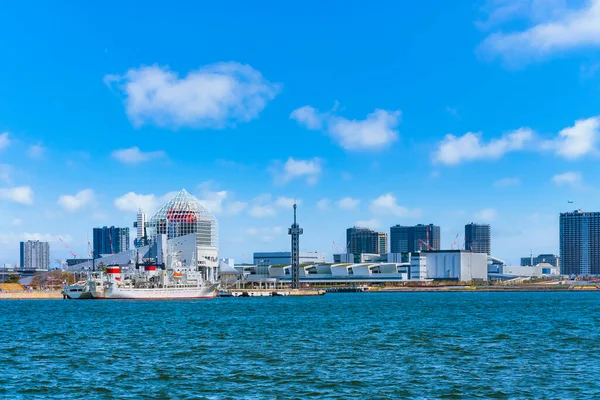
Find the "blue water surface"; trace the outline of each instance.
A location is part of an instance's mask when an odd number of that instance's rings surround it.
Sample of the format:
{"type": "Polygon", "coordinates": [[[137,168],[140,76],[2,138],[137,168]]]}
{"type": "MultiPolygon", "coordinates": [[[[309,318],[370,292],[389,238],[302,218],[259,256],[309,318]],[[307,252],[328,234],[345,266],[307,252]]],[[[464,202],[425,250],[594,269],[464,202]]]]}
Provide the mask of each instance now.
{"type": "Polygon", "coordinates": [[[562,293],[365,293],[331,294],[319,297],[239,298],[187,301],[0,301],[0,398],[183,398],[489,398],[600,398],[600,293],[568,292],[562,293]]]}

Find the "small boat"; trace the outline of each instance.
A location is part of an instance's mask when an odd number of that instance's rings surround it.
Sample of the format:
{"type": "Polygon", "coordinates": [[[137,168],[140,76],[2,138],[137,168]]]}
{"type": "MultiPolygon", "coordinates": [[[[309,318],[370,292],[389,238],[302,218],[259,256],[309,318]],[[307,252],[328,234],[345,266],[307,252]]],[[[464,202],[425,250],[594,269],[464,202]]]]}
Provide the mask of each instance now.
{"type": "Polygon", "coordinates": [[[88,281],[81,281],[71,285],[67,285],[63,287],[63,291],[62,292],[65,297],[69,299],[79,300],[88,299],[93,299],[92,293],[89,289],[88,281]]]}

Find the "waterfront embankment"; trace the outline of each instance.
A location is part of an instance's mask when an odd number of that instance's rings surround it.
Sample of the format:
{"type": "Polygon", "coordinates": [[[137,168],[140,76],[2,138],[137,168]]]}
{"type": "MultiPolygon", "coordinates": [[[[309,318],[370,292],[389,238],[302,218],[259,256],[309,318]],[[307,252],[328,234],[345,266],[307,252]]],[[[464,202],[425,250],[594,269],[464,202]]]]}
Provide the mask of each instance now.
{"type": "Polygon", "coordinates": [[[42,291],[32,290],[30,291],[4,292],[0,292],[0,300],[32,300],[49,299],[53,299],[58,300],[63,298],[61,291],[42,291]]]}

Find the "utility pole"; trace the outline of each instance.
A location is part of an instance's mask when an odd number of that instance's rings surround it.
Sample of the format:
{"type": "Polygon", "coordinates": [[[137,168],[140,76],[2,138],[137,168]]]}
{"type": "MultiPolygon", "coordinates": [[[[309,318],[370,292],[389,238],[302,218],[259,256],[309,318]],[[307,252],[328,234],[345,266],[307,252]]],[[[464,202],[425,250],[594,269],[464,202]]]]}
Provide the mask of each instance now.
{"type": "Polygon", "coordinates": [[[302,233],[303,235],[303,230],[297,223],[297,219],[296,214],[297,206],[294,202],[293,210],[294,208],[294,222],[291,228],[289,228],[288,233],[291,237],[291,259],[292,281],[292,289],[300,289],[299,276],[299,267],[300,269],[299,260],[299,238],[302,233]]]}

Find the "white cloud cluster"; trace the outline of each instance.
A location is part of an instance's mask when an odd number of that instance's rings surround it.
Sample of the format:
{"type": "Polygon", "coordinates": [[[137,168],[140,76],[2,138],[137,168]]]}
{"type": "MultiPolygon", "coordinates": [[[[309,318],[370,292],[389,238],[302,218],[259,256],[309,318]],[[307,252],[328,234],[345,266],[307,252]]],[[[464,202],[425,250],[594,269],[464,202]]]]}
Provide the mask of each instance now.
{"type": "Polygon", "coordinates": [[[583,180],[581,174],[578,172],[569,171],[571,172],[564,172],[566,173],[558,174],[553,176],[552,181],[558,185],[568,185],[575,186],[581,184],[583,180]]]}
{"type": "Polygon", "coordinates": [[[560,131],[559,136],[552,144],[553,147],[558,155],[564,158],[571,159],[579,158],[588,154],[597,153],[597,145],[600,138],[600,117],[594,117],[589,119],[579,120],[571,127],[566,128],[560,131]]]}
{"type": "Polygon", "coordinates": [[[128,164],[137,164],[165,157],[166,153],[163,151],[143,152],[136,146],[134,146],[129,148],[116,150],[111,153],[111,156],[115,159],[123,163],[128,164]]]}
{"type": "Polygon", "coordinates": [[[412,209],[412,210],[398,204],[396,198],[390,193],[388,193],[380,196],[371,202],[369,208],[372,213],[382,215],[392,215],[398,217],[413,217],[421,215],[421,211],[417,209],[412,209]]]}
{"type": "Polygon", "coordinates": [[[508,65],[517,65],[525,62],[542,59],[552,54],[580,48],[591,48],[600,46],[600,0],[584,0],[584,5],[578,8],[566,8],[563,1],[559,2],[547,0],[536,2],[543,6],[524,8],[523,4],[529,1],[519,0],[510,2],[503,1],[493,15],[502,15],[502,19],[509,19],[520,13],[538,11],[538,16],[534,15],[539,21],[525,30],[510,33],[500,32],[493,33],[484,40],[480,47],[480,51],[487,55],[494,57],[501,57],[508,65]]]}
{"type": "Polygon", "coordinates": [[[268,243],[272,242],[275,238],[284,234],[285,229],[277,226],[275,227],[248,228],[244,230],[244,233],[249,236],[256,237],[263,243],[268,243]]]}
{"type": "Polygon", "coordinates": [[[127,115],[135,126],[147,124],[176,128],[183,126],[205,128],[203,127],[219,128],[254,119],[263,110],[267,103],[275,97],[279,90],[279,85],[273,84],[266,80],[260,72],[247,65],[232,62],[212,64],[191,72],[182,78],[168,68],[156,65],[130,69],[123,75],[109,75],[104,78],[107,85],[116,86],[125,96],[125,103],[127,115]]]}
{"type": "Polygon", "coordinates": [[[295,110],[290,114],[290,118],[309,129],[316,130],[323,130],[341,146],[347,150],[379,150],[388,146],[399,138],[397,128],[400,120],[401,112],[377,109],[363,120],[351,120],[337,116],[332,113],[321,113],[316,109],[310,106],[305,106],[295,110]]]}
{"type": "Polygon", "coordinates": [[[322,171],[322,162],[319,158],[315,158],[306,160],[295,159],[291,157],[284,163],[276,162],[270,167],[271,174],[273,174],[275,183],[286,183],[295,179],[305,179],[307,184],[312,185],[316,183],[322,171]]]}
{"type": "Polygon", "coordinates": [[[18,186],[20,187],[0,188],[0,200],[5,200],[26,205],[32,205],[34,193],[32,189],[28,186],[18,186]]]}
{"type": "Polygon", "coordinates": [[[91,204],[94,200],[95,194],[92,189],[85,189],[80,191],[74,195],[61,195],[57,201],[57,204],[62,207],[65,211],[72,212],[78,211],[82,209],[91,204]]]}
{"type": "Polygon", "coordinates": [[[153,194],[139,194],[132,191],[127,193],[119,198],[115,199],[114,204],[117,209],[123,212],[137,212],[139,209],[149,214],[156,212],[158,208],[173,198],[178,192],[170,192],[162,196],[157,196],[153,194]]]}
{"type": "Polygon", "coordinates": [[[487,143],[483,143],[481,133],[475,133],[469,132],[459,137],[448,134],[439,145],[437,151],[433,154],[434,162],[449,165],[456,165],[462,162],[484,159],[498,159],[509,152],[523,149],[526,143],[533,138],[533,131],[527,128],[522,128],[509,133],[498,139],[494,139],[487,143]]]}

